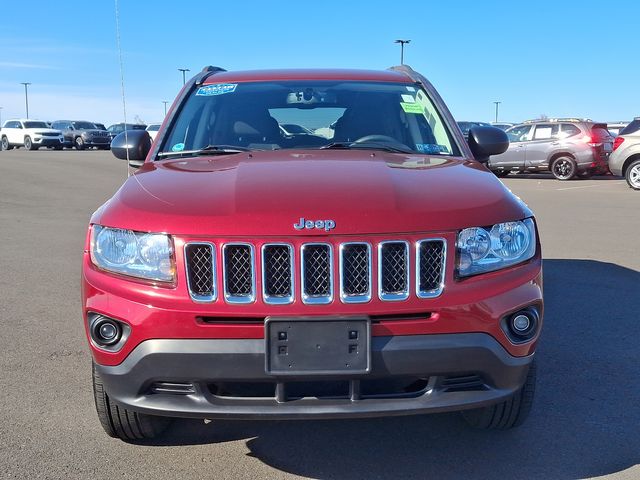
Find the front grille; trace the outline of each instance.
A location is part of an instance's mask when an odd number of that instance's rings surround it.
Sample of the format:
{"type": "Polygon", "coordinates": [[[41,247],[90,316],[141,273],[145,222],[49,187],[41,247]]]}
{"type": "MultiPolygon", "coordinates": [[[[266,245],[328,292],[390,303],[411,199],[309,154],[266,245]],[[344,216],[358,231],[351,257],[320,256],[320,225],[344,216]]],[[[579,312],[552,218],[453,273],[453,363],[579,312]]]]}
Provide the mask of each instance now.
{"type": "Polygon", "coordinates": [[[185,246],[185,259],[187,270],[187,279],[190,296],[196,301],[203,302],[210,302],[215,300],[216,296],[216,292],[214,275],[215,269],[215,250],[212,244],[206,243],[190,243],[185,246]]]}
{"type": "Polygon", "coordinates": [[[371,297],[371,248],[369,244],[365,243],[346,243],[341,245],[340,252],[340,277],[341,287],[340,291],[342,301],[346,303],[368,302],[371,297]]]}
{"type": "Polygon", "coordinates": [[[379,295],[382,300],[394,301],[407,299],[409,292],[409,247],[407,242],[401,241],[390,241],[388,242],[382,242],[379,246],[379,295]]]}
{"type": "Polygon", "coordinates": [[[293,302],[294,295],[293,272],[293,250],[290,245],[282,244],[269,244],[263,246],[262,251],[263,296],[266,303],[279,304],[287,304],[293,302]]]}
{"type": "Polygon", "coordinates": [[[304,304],[332,304],[336,290],[342,303],[362,303],[371,301],[375,284],[378,294],[378,298],[383,301],[405,301],[413,290],[418,298],[434,298],[441,294],[444,287],[446,252],[446,241],[440,238],[417,240],[415,251],[409,247],[410,240],[393,240],[370,243],[362,241],[339,243],[306,243],[296,248],[290,243],[267,243],[260,246],[260,256],[256,259],[254,245],[249,243],[231,243],[222,245],[218,251],[216,245],[206,242],[190,242],[185,245],[184,254],[189,295],[196,302],[216,302],[220,288],[224,301],[231,304],[246,304],[256,301],[256,274],[261,276],[260,288],[264,304],[290,304],[296,302],[296,282],[300,283],[299,294],[304,304]],[[339,284],[334,290],[334,263],[339,269],[337,280],[339,284]],[[219,259],[223,278],[217,278],[216,266],[219,259]],[[296,251],[300,254],[300,271],[296,271],[296,251]],[[338,262],[334,262],[333,254],[334,250],[339,254],[338,262]],[[372,262],[372,253],[375,249],[377,261],[372,262]]]}
{"type": "Polygon", "coordinates": [[[440,295],[443,289],[444,281],[446,250],[445,240],[440,239],[424,240],[418,242],[417,247],[417,285],[416,292],[419,297],[424,298],[431,298],[440,295]]]}
{"type": "Polygon", "coordinates": [[[303,302],[309,304],[321,304],[330,303],[333,299],[333,263],[331,246],[327,244],[305,244],[302,249],[301,259],[302,269],[302,292],[303,302]]]}
{"type": "Polygon", "coordinates": [[[248,244],[228,244],[223,247],[224,289],[225,299],[230,303],[252,303],[255,299],[254,255],[252,246],[248,244]]]}

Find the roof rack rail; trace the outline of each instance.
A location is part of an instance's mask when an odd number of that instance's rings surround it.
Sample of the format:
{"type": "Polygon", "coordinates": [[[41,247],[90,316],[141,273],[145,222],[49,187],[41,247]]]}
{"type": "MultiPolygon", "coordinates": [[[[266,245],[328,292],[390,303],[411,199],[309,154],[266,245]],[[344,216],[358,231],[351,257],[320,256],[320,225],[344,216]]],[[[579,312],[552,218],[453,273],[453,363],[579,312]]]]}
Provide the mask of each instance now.
{"type": "Polygon", "coordinates": [[[540,118],[536,119],[526,120],[521,123],[525,124],[547,122],[551,123],[556,122],[593,122],[593,119],[588,118],[565,117],[567,118],[540,118]]]}
{"type": "Polygon", "coordinates": [[[228,71],[220,67],[208,65],[203,67],[196,80],[196,85],[202,85],[206,79],[213,75],[217,73],[225,72],[228,71]]]}

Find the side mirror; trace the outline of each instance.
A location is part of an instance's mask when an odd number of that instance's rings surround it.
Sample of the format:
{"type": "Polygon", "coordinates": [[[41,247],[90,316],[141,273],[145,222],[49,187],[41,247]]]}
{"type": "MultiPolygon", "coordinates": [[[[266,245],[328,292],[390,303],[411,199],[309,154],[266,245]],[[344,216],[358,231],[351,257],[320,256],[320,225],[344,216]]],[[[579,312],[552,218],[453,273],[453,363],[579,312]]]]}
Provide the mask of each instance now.
{"type": "Polygon", "coordinates": [[[503,153],[509,148],[509,139],[505,132],[495,127],[484,126],[470,128],[468,136],[468,143],[473,154],[476,160],[481,163],[487,163],[490,156],[503,153]]]}
{"type": "Polygon", "coordinates": [[[152,142],[147,130],[128,130],[117,135],[111,142],[111,151],[116,158],[127,160],[128,156],[130,166],[137,168],[141,166],[150,150],[152,142]]]}

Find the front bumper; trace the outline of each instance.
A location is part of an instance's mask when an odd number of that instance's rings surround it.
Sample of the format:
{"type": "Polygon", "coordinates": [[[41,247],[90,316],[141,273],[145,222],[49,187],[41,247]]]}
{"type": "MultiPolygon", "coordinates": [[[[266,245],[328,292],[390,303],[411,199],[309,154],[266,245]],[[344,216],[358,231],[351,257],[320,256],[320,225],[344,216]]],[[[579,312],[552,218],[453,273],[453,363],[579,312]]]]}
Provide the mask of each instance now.
{"type": "Polygon", "coordinates": [[[523,385],[533,356],[513,357],[492,336],[482,333],[460,333],[383,337],[373,337],[371,345],[371,373],[364,375],[319,378],[299,377],[278,378],[265,374],[265,341],[252,339],[165,339],[147,340],[138,345],[121,364],[114,366],[95,365],[111,400],[134,411],[158,415],[200,418],[269,418],[292,419],[389,416],[461,410],[495,403],[512,395],[523,385]],[[399,390],[390,386],[396,380],[404,385],[408,379],[415,379],[414,387],[399,390]],[[255,396],[257,390],[270,391],[271,395],[255,396]],[[318,393],[318,386],[327,386],[327,394],[318,393]],[[225,388],[226,381],[239,388],[225,388]],[[313,393],[305,395],[305,384],[313,393]]]}
{"type": "Polygon", "coordinates": [[[39,146],[51,146],[51,147],[63,145],[62,137],[33,137],[33,143],[39,146]]]}

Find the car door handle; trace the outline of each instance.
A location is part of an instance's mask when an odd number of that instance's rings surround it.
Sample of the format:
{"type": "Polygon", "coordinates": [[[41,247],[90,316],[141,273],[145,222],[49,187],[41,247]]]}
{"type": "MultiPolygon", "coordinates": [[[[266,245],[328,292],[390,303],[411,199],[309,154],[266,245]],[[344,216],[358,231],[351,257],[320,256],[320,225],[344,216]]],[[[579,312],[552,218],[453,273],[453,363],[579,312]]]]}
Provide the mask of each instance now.
{"type": "Polygon", "coordinates": [[[552,142],[551,144],[552,146],[556,146],[560,144],[559,142],[552,142]]]}

